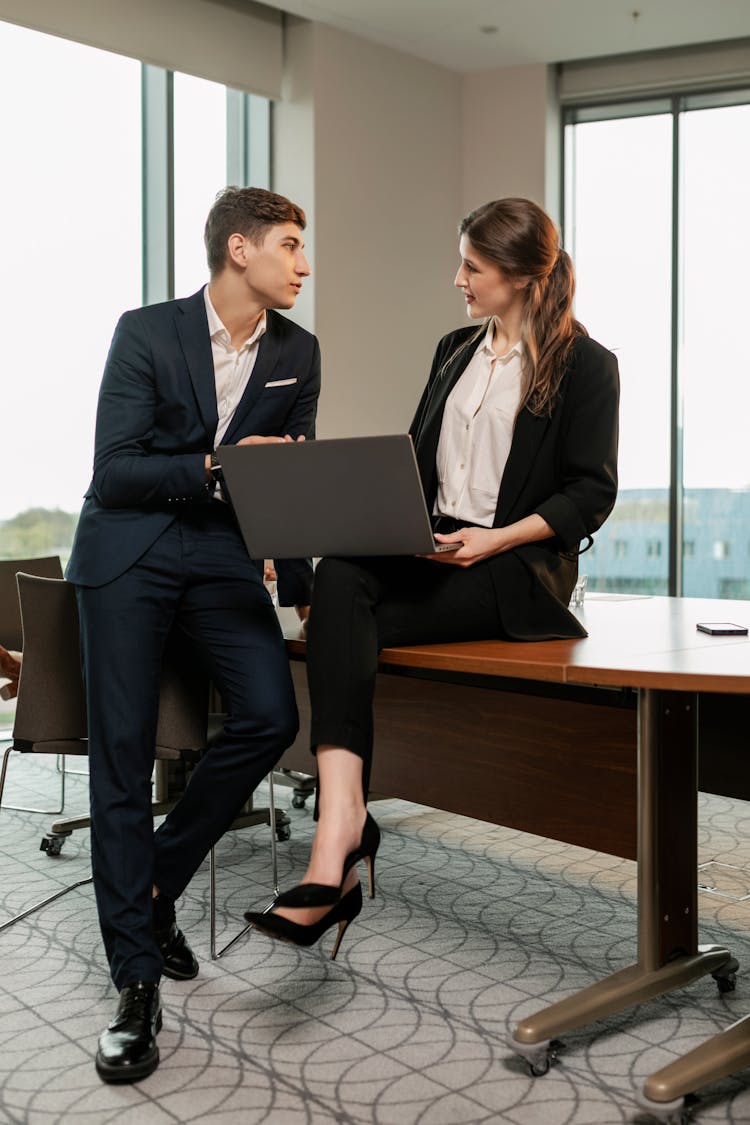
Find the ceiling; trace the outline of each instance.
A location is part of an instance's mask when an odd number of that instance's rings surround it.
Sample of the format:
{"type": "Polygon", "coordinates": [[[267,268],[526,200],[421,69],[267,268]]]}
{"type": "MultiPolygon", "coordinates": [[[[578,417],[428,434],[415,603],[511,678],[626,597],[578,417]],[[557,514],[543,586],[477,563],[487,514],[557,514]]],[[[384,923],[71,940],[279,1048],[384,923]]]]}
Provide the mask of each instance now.
{"type": "Polygon", "coordinates": [[[750,37],[750,0],[263,0],[266,4],[305,18],[325,23],[363,38],[380,43],[461,72],[533,63],[543,63],[750,37]]]}

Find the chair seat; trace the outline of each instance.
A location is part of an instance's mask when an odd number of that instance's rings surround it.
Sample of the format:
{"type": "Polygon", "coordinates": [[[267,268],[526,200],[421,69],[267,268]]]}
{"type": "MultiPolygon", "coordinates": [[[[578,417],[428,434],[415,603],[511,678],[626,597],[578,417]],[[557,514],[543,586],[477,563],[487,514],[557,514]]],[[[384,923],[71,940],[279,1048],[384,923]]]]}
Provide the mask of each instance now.
{"type": "Polygon", "coordinates": [[[16,738],[13,743],[13,749],[23,753],[83,756],[88,756],[88,739],[58,739],[31,743],[25,740],[16,738]]]}

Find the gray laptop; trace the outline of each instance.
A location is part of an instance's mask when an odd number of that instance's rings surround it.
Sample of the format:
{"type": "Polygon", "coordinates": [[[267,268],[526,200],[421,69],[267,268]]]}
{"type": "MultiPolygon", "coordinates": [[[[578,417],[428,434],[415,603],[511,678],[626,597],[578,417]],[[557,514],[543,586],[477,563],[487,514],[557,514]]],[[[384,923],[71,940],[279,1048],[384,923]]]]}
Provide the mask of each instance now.
{"type": "Polygon", "coordinates": [[[248,551],[256,559],[335,555],[346,556],[426,554],[457,547],[435,543],[410,435],[391,435],[291,443],[221,446],[218,452],[225,481],[248,551]]]}

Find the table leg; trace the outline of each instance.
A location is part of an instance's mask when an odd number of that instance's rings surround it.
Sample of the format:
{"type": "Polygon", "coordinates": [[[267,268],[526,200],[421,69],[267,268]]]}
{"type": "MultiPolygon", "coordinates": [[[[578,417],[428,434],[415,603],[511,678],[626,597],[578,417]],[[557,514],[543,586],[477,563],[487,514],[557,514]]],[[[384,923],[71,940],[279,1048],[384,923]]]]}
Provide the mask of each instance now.
{"type": "Polygon", "coordinates": [[[707,974],[728,975],[738,967],[724,947],[699,947],[697,941],[697,698],[694,694],[640,689],[638,707],[638,962],[519,1022],[509,1042],[537,1071],[546,1069],[544,1061],[551,1041],[564,1033],[690,983],[707,974]]]}
{"type": "Polygon", "coordinates": [[[710,1083],[750,1066],[750,1016],[747,1016],[648,1078],[643,1088],[643,1104],[650,1107],[652,1103],[658,1106],[669,1103],[710,1083]]]}

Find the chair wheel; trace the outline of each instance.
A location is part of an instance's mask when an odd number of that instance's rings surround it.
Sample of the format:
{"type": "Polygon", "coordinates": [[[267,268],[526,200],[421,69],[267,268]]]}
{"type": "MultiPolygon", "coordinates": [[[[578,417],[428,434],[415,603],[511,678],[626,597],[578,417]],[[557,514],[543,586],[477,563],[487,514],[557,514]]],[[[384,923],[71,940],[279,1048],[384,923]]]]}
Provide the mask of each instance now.
{"type": "Polygon", "coordinates": [[[291,831],[290,827],[286,826],[280,826],[276,831],[277,840],[280,842],[284,842],[290,839],[291,835],[291,831]]]}
{"type": "Polygon", "coordinates": [[[55,834],[48,834],[41,839],[40,846],[40,850],[47,853],[50,856],[58,856],[60,853],[67,836],[55,834]]]}
{"type": "Polygon", "coordinates": [[[737,980],[736,973],[739,968],[739,963],[736,959],[732,957],[716,973],[712,974],[720,994],[725,994],[735,990],[737,980]]]}
{"type": "Polygon", "coordinates": [[[306,799],[305,795],[294,793],[292,797],[291,804],[294,809],[302,809],[305,807],[306,799]]]}

